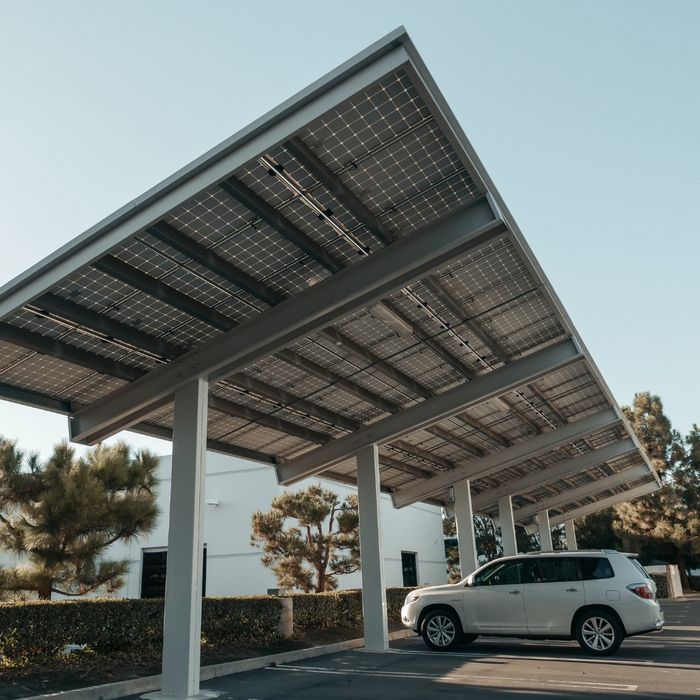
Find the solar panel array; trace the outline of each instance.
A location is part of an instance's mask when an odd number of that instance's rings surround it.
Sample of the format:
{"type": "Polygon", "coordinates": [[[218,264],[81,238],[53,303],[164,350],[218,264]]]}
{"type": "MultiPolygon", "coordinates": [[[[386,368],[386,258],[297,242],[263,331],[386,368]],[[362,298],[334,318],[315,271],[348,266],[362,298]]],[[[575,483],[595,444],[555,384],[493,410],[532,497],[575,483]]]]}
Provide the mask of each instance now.
{"type": "MultiPolygon", "coordinates": [[[[399,69],[370,84],[268,151],[258,154],[219,183],[176,205],[162,220],[128,238],[99,259],[74,271],[46,292],[5,317],[0,324],[0,389],[7,398],[20,390],[27,401],[70,413],[103,397],[351,265],[359,265],[369,255],[467,205],[488,190],[481,177],[453,146],[430,104],[407,71],[399,69]],[[318,176],[319,167],[360,203],[360,213],[318,176]]],[[[570,336],[570,332],[541,281],[508,231],[370,308],[361,309],[212,385],[207,430],[211,448],[271,463],[286,460],[570,336]]],[[[492,401],[488,401],[380,447],[382,488],[396,491],[610,407],[606,392],[584,359],[492,401]]],[[[624,437],[623,423],[472,482],[475,495],[624,437]]],[[[596,497],[595,481],[644,460],[637,450],[569,478],[537,487],[514,498],[516,508],[589,483],[596,497]]],[[[168,437],[173,427],[173,405],[169,403],[135,427],[150,434],[168,437]]],[[[327,473],[339,481],[355,482],[355,464],[351,459],[327,473]]],[[[432,496],[433,502],[448,503],[448,491],[432,496]]]]}

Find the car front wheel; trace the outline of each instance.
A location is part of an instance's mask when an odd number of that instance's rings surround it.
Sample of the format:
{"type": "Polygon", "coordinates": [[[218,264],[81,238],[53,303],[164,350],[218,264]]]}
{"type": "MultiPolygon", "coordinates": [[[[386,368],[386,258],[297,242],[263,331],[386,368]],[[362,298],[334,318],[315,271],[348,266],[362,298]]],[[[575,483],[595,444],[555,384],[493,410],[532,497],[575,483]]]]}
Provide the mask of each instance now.
{"type": "Polygon", "coordinates": [[[456,614],[450,610],[444,609],[438,609],[429,612],[426,616],[422,626],[422,636],[425,643],[429,648],[438,651],[445,651],[454,648],[462,639],[462,630],[460,622],[456,614]]]}
{"type": "Polygon", "coordinates": [[[624,637],[623,631],[617,619],[605,610],[591,610],[580,616],[576,625],[576,637],[581,648],[589,654],[603,656],[613,654],[620,646],[624,637]]]}

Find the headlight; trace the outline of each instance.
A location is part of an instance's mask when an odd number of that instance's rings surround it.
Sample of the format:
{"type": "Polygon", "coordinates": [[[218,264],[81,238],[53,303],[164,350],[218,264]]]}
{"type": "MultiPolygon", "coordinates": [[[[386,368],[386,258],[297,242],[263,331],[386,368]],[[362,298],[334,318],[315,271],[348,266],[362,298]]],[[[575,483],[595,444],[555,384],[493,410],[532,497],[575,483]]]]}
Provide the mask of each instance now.
{"type": "Polygon", "coordinates": [[[416,591],[415,591],[408,594],[405,600],[405,604],[411,603],[414,602],[419,599],[420,595],[420,592],[416,591]]]}

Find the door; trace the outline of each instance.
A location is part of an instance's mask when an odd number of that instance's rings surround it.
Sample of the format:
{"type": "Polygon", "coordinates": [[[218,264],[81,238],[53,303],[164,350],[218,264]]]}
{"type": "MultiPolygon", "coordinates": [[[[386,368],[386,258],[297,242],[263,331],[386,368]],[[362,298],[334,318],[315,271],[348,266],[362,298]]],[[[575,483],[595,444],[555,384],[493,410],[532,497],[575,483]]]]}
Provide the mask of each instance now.
{"type": "Polygon", "coordinates": [[[579,579],[579,575],[576,558],[555,556],[534,558],[526,562],[523,571],[524,601],[529,633],[540,635],[569,635],[574,614],[584,603],[584,592],[582,583],[579,579]]]}
{"type": "Polygon", "coordinates": [[[418,580],[417,573],[416,552],[409,552],[401,551],[402,564],[403,584],[404,587],[416,587],[418,580]]]}
{"type": "Polygon", "coordinates": [[[527,634],[527,626],[524,607],[522,578],[523,560],[507,560],[500,562],[496,562],[476,575],[465,589],[463,603],[465,631],[482,633],[515,634],[527,634]]]}

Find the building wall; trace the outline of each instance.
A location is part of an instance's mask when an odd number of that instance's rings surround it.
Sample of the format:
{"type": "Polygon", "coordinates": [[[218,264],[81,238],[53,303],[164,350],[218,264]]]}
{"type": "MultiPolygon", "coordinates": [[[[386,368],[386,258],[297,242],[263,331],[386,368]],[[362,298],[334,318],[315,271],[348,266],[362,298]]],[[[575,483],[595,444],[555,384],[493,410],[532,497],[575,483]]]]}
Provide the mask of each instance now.
{"type": "MultiPolygon", "coordinates": [[[[273,497],[284,490],[277,484],[274,468],[208,452],[205,500],[217,502],[205,506],[205,541],[207,548],[207,595],[260,594],[278,586],[274,576],[261,562],[262,552],[250,545],[251,517],[254,510],[268,510],[273,497]]],[[[401,551],[416,552],[418,583],[422,585],[447,583],[440,508],[421,504],[398,510],[394,509],[389,496],[382,493],[381,502],[382,533],[385,559],[385,578],[387,586],[401,586],[403,582],[401,551]]],[[[142,551],[167,547],[170,487],[171,456],[161,458],[158,501],[161,512],[158,525],[150,535],[128,545],[117,543],[110,548],[108,557],[130,560],[130,568],[126,583],[120,593],[127,597],[140,597],[142,551]]],[[[296,484],[294,489],[302,489],[313,483],[319,483],[342,496],[355,491],[352,487],[325,480],[309,479],[296,484]]],[[[340,589],[361,587],[361,572],[338,577],[340,589]]]]}

